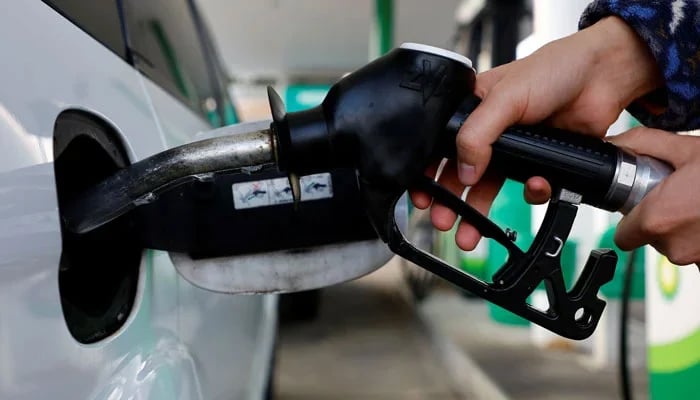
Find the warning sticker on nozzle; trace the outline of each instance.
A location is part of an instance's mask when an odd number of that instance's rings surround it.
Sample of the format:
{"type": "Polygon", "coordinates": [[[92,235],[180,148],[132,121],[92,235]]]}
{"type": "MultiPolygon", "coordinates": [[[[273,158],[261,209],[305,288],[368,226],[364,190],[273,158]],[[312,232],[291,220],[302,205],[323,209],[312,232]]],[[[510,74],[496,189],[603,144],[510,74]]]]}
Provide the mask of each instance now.
{"type": "Polygon", "coordinates": [[[332,182],[330,173],[323,173],[321,174],[317,174],[300,177],[301,197],[301,201],[315,200],[333,197],[332,182]]]}
{"type": "Polygon", "coordinates": [[[284,204],[293,202],[293,195],[291,187],[288,178],[278,178],[269,181],[269,185],[271,190],[271,205],[284,204]]]}
{"type": "Polygon", "coordinates": [[[233,189],[234,207],[237,209],[243,209],[267,206],[271,204],[268,181],[255,181],[251,182],[237,183],[233,185],[233,189]]]}
{"type": "MultiPolygon", "coordinates": [[[[236,183],[232,185],[233,198],[235,209],[245,209],[277,205],[285,204],[293,202],[293,196],[290,184],[288,178],[278,178],[266,180],[236,183]]],[[[307,201],[324,199],[333,197],[332,178],[330,173],[323,173],[300,177],[301,201],[307,201]]]]}

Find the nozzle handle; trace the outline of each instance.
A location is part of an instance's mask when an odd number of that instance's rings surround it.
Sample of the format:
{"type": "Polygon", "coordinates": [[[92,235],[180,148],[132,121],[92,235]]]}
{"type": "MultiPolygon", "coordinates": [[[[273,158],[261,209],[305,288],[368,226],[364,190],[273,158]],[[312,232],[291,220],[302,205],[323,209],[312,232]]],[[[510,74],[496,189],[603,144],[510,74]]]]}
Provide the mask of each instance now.
{"type": "MultiPolygon", "coordinates": [[[[612,144],[597,138],[541,125],[523,125],[508,128],[493,145],[492,159],[489,165],[490,169],[510,179],[523,182],[534,176],[544,177],[552,186],[565,188],[582,195],[582,202],[607,210],[615,211],[622,207],[625,199],[609,198],[610,187],[616,183],[616,175],[622,154],[621,150],[612,144]]],[[[470,96],[460,107],[448,123],[441,151],[448,159],[456,156],[456,136],[463,123],[480,102],[476,96],[470,96]]]]}

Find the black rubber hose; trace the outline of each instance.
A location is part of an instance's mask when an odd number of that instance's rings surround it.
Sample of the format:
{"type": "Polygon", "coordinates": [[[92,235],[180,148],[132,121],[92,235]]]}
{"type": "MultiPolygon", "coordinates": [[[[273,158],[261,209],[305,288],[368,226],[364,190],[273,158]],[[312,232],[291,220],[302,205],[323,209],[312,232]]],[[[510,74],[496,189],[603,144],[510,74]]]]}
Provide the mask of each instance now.
{"type": "Polygon", "coordinates": [[[620,384],[621,396],[623,400],[631,400],[633,399],[631,378],[629,360],[628,335],[629,317],[629,303],[631,295],[632,280],[634,273],[637,250],[628,253],[628,258],[625,269],[623,279],[620,325],[620,336],[619,341],[620,345],[619,362],[620,384]]]}

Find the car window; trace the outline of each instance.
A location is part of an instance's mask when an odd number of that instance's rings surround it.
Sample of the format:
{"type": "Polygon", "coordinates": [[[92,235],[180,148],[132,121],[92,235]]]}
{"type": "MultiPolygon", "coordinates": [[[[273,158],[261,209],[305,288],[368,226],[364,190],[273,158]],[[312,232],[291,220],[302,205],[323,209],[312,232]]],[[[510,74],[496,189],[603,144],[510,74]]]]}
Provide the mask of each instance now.
{"type": "Polygon", "coordinates": [[[118,2],[118,0],[44,0],[44,2],[52,7],[118,55],[123,59],[126,59],[126,46],[121,26],[118,2]]]}
{"type": "Polygon", "coordinates": [[[124,0],[124,7],[129,45],[136,67],[157,84],[181,100],[190,108],[205,118],[215,104],[212,85],[208,72],[207,60],[204,54],[197,28],[193,20],[187,0],[124,0]]]}
{"type": "Polygon", "coordinates": [[[210,109],[209,115],[209,119],[212,124],[217,126],[233,124],[239,122],[239,119],[228,90],[228,78],[221,59],[216,48],[212,35],[197,8],[192,2],[194,0],[188,0],[192,6],[191,8],[193,17],[202,39],[203,49],[207,56],[210,75],[216,103],[216,110],[210,109]]]}

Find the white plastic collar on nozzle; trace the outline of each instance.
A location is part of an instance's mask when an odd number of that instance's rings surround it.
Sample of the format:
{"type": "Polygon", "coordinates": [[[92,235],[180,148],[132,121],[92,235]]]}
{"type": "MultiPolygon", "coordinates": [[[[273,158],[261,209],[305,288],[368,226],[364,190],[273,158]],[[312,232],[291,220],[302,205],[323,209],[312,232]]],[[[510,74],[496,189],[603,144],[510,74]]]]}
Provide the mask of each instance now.
{"type": "Polygon", "coordinates": [[[428,45],[408,42],[403,44],[399,47],[402,49],[414,50],[431,54],[444,57],[465,64],[467,67],[472,68],[472,61],[468,58],[464,56],[454,52],[440,48],[428,45]]]}

